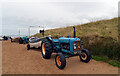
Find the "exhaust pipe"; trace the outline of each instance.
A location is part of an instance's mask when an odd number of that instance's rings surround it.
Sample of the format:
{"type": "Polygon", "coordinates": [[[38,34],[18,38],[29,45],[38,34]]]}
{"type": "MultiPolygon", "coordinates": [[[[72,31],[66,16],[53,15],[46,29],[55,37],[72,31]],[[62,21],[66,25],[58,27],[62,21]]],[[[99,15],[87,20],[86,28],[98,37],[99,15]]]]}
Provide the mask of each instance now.
{"type": "Polygon", "coordinates": [[[76,34],[75,27],[73,27],[74,29],[73,35],[74,33],[73,37],[76,38],[76,34]]]}
{"type": "Polygon", "coordinates": [[[44,31],[45,33],[44,29],[39,31],[41,32],[39,33],[43,33],[42,34],[44,38],[44,31]]]}

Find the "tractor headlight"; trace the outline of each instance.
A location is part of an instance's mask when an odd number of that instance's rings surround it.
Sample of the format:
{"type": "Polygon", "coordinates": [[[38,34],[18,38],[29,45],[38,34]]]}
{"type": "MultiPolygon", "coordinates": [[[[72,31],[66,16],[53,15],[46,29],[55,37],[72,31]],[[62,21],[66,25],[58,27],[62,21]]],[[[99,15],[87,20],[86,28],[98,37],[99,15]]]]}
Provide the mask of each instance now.
{"type": "Polygon", "coordinates": [[[74,49],[76,49],[76,45],[74,45],[74,49]]]}
{"type": "Polygon", "coordinates": [[[77,47],[76,46],[76,42],[73,42],[73,51],[76,51],[77,47]]]}

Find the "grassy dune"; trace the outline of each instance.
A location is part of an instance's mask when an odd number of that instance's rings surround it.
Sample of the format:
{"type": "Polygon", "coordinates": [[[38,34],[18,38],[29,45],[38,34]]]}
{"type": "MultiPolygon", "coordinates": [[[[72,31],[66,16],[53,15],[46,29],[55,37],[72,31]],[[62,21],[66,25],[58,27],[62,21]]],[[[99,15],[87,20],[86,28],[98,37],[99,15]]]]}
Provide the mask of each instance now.
{"type": "MultiPolygon", "coordinates": [[[[108,36],[113,38],[117,40],[118,38],[118,18],[113,18],[115,19],[108,20],[104,20],[93,22],[80,25],[76,25],[75,28],[76,26],[76,33],[77,37],[81,37],[95,35],[106,37],[108,37],[108,36]]],[[[60,28],[48,30],[45,31],[45,35],[48,36],[46,35],[59,36],[67,36],[68,35],[72,37],[73,35],[73,26],[68,26],[70,27],[60,28]]],[[[41,37],[42,35],[38,33],[38,34],[33,35],[36,36],[41,37]]]]}
{"type": "MultiPolygon", "coordinates": [[[[80,25],[75,26],[76,28],[76,36],[82,40],[82,43],[83,47],[89,50],[91,54],[93,59],[102,61],[107,62],[112,65],[115,66],[120,67],[120,43],[118,41],[118,18],[114,18],[109,20],[104,20],[93,22],[88,23],[80,25]]],[[[48,35],[52,35],[52,37],[57,36],[65,36],[69,35],[71,38],[73,35],[73,26],[69,26],[69,27],[53,29],[49,30],[46,30],[45,33],[46,37],[48,35]]],[[[42,35],[38,33],[33,36],[42,37],[42,35]]]]}

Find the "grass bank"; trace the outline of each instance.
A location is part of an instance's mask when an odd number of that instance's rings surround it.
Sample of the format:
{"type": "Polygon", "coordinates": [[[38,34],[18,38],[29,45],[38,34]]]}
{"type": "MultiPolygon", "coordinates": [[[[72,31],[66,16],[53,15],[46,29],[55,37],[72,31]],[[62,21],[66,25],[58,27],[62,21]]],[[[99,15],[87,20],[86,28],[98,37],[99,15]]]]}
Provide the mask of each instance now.
{"type": "Polygon", "coordinates": [[[119,67],[120,69],[120,61],[115,60],[111,60],[107,57],[103,56],[92,56],[94,55],[90,56],[93,57],[91,58],[97,61],[101,61],[106,62],[111,65],[117,67],[119,67]]]}

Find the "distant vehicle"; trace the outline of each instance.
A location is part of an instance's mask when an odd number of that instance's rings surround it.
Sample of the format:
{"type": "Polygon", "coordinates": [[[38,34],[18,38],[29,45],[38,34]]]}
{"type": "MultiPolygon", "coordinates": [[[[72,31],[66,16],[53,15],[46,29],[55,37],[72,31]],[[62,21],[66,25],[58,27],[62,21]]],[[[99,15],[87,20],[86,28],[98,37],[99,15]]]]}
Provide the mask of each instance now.
{"type": "Polygon", "coordinates": [[[43,37],[39,39],[30,41],[27,46],[27,50],[28,50],[32,47],[37,47],[35,48],[41,47],[41,50],[43,58],[48,59],[50,58],[52,53],[54,52],[57,53],[55,57],[55,61],[56,65],[59,69],[64,69],[66,65],[66,58],[68,58],[74,56],[79,56],[80,60],[83,62],[88,63],[90,61],[91,57],[91,56],[88,50],[81,48],[81,40],[78,38],[76,38],[75,26],[74,29],[74,38],[69,38],[69,35],[68,38],[62,37],[61,37],[57,39],[53,39],[49,36],[44,37],[44,31],[45,30],[40,30],[40,34],[41,32],[43,35],[43,37]]]}
{"type": "Polygon", "coordinates": [[[0,37],[0,41],[3,41],[5,39],[2,37],[0,37]]]}
{"type": "Polygon", "coordinates": [[[19,37],[15,37],[17,38],[13,38],[12,37],[11,42],[18,42],[19,44],[19,37]]]}
{"type": "Polygon", "coordinates": [[[3,40],[8,40],[9,37],[7,36],[3,36],[3,40]]]}
{"type": "Polygon", "coordinates": [[[13,42],[13,38],[11,37],[8,38],[12,41],[10,42],[13,42]]]}
{"type": "Polygon", "coordinates": [[[32,47],[37,48],[41,47],[42,39],[44,38],[34,38],[31,40],[30,41],[27,46],[27,50],[28,50],[32,47]]]}
{"type": "Polygon", "coordinates": [[[29,43],[29,37],[25,36],[27,37],[20,37],[19,40],[19,44],[24,44],[29,43]]]}

